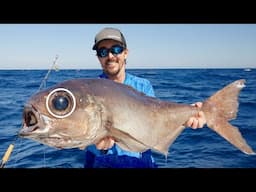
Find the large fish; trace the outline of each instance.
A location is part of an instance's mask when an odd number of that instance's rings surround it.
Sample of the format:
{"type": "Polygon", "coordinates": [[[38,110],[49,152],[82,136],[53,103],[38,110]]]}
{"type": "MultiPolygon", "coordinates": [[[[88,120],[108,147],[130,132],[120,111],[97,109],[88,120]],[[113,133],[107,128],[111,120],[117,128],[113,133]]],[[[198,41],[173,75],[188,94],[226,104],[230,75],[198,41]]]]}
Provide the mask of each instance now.
{"type": "MultiPolygon", "coordinates": [[[[169,147],[185,128],[184,124],[191,117],[196,115],[199,109],[189,104],[183,104],[165,101],[145,95],[126,85],[105,79],[72,79],[58,84],[34,94],[25,105],[23,115],[23,126],[19,133],[20,137],[29,138],[52,147],[59,148],[78,148],[83,149],[89,145],[97,143],[101,139],[108,136],[112,137],[120,147],[126,150],[140,152],[151,149],[167,155],[169,147]]],[[[237,127],[231,125],[228,121],[236,118],[238,110],[238,97],[240,90],[244,87],[245,80],[241,79],[229,84],[204,101],[201,109],[205,115],[208,127],[215,131],[221,136],[243,152],[247,154],[254,154],[254,152],[244,139],[237,127]]]]}

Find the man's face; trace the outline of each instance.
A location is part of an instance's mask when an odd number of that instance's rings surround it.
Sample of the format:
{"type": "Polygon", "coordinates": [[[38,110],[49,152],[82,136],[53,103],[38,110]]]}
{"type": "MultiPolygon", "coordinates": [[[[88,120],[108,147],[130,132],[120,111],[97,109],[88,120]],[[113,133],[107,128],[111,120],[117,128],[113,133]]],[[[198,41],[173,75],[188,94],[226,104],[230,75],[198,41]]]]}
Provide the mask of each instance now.
{"type": "Polygon", "coordinates": [[[124,71],[125,67],[125,59],[126,59],[128,54],[128,50],[124,48],[122,52],[122,48],[121,50],[119,46],[123,46],[118,41],[112,40],[102,40],[104,41],[100,42],[97,48],[97,50],[101,50],[99,49],[106,51],[104,55],[104,57],[99,57],[101,56],[97,55],[100,62],[103,70],[108,76],[112,77],[116,76],[122,71],[124,71]],[[113,53],[111,52],[111,48],[115,49],[114,51],[118,52],[118,54],[113,53]],[[104,50],[105,47],[108,50],[104,50]]]}

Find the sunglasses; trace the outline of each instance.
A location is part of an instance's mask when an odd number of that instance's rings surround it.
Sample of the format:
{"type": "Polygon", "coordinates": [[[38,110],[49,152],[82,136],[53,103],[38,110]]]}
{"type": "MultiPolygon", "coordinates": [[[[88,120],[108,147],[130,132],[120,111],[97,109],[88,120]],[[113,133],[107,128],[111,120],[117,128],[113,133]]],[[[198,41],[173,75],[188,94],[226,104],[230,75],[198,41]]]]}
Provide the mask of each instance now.
{"type": "Polygon", "coordinates": [[[108,48],[103,47],[98,49],[97,52],[97,56],[101,57],[102,58],[108,56],[109,52],[110,52],[114,55],[116,56],[117,55],[123,52],[124,49],[125,48],[119,45],[113,45],[112,47],[108,49],[108,48]]]}

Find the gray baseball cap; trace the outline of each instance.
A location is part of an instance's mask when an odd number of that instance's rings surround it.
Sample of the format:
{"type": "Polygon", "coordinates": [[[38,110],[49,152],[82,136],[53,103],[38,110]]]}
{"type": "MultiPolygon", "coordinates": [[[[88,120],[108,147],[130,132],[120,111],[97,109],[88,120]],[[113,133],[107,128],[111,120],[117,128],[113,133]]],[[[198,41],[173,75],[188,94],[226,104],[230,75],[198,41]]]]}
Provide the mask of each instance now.
{"type": "Polygon", "coordinates": [[[92,49],[95,50],[96,50],[98,45],[101,41],[109,39],[110,40],[114,40],[118,41],[123,44],[124,48],[126,48],[127,47],[125,38],[124,37],[120,30],[113,28],[105,28],[103,29],[96,35],[94,44],[92,49]]]}

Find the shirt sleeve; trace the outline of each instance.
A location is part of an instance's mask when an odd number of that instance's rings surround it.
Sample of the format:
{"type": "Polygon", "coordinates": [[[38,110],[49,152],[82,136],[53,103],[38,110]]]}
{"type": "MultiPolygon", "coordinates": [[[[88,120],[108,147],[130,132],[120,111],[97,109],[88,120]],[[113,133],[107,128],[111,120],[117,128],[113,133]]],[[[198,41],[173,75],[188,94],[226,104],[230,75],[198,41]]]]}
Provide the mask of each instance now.
{"type": "Polygon", "coordinates": [[[143,92],[148,96],[155,97],[155,95],[153,87],[149,81],[148,82],[145,86],[143,92]]]}

